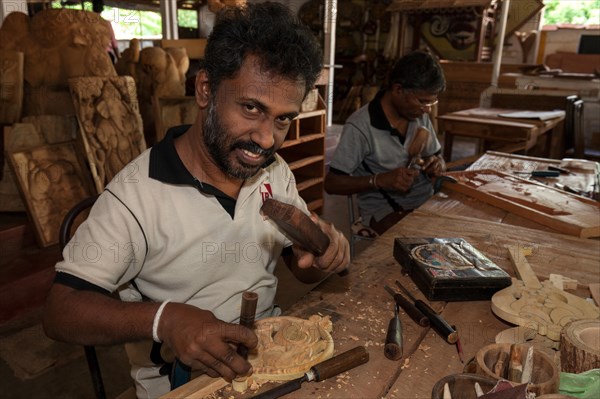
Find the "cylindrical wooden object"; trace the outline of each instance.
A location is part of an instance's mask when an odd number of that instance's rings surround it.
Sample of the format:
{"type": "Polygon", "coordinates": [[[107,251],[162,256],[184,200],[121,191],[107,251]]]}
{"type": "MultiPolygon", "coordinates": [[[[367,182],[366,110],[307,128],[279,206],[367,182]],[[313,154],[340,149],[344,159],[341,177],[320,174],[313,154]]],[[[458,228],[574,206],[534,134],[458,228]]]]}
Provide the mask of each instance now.
{"type": "MultiPolygon", "coordinates": [[[[531,377],[531,381],[528,387],[528,391],[538,395],[554,393],[558,392],[560,373],[557,366],[549,356],[541,350],[534,348],[533,353],[533,372],[531,377]]],[[[502,379],[509,379],[510,371],[510,362],[505,360],[502,369],[502,374],[498,374],[493,371],[499,359],[510,359],[511,353],[511,347],[518,344],[501,343],[488,345],[480,349],[476,355],[477,373],[491,377],[497,380],[502,379]],[[507,354],[500,354],[503,352],[507,354]]],[[[518,364],[524,364],[529,345],[519,345],[517,349],[513,347],[514,362],[518,360],[518,364]]],[[[520,379],[519,381],[511,381],[517,384],[521,383],[520,379]]]]}
{"type": "Polygon", "coordinates": [[[576,373],[580,373],[591,369],[600,368],[600,319],[587,319],[570,322],[563,328],[560,339],[561,365],[562,372],[576,373]]]}

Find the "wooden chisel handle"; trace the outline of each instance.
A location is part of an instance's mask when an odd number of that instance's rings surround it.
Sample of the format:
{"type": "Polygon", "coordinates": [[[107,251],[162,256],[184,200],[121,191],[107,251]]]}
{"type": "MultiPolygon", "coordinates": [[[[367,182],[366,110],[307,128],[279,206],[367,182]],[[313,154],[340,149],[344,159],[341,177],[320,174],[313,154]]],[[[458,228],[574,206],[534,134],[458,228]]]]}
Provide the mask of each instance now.
{"type": "MultiPolygon", "coordinates": [[[[242,300],[240,316],[240,325],[244,326],[248,328],[253,328],[258,298],[258,294],[251,291],[247,291],[242,294],[242,300]]],[[[248,350],[245,346],[240,344],[237,349],[237,353],[245,359],[247,359],[248,354],[248,350]]]]}
{"type": "Polygon", "coordinates": [[[394,317],[390,320],[387,332],[386,339],[384,347],[384,354],[387,359],[396,361],[401,359],[403,355],[403,348],[402,325],[401,321],[398,314],[396,309],[394,317]]]}
{"type": "Polygon", "coordinates": [[[430,321],[425,314],[409,301],[400,294],[396,293],[394,297],[395,302],[419,325],[423,327],[427,327],[430,325],[430,321]]]}
{"type": "Polygon", "coordinates": [[[415,306],[425,314],[429,318],[431,325],[448,343],[453,344],[457,343],[458,336],[457,332],[438,314],[430,307],[426,303],[421,300],[415,300],[415,306]]]}
{"type": "Polygon", "coordinates": [[[314,374],[314,381],[318,382],[329,378],[341,373],[368,362],[369,358],[369,354],[364,346],[359,346],[331,358],[314,366],[310,369],[314,374]]]}

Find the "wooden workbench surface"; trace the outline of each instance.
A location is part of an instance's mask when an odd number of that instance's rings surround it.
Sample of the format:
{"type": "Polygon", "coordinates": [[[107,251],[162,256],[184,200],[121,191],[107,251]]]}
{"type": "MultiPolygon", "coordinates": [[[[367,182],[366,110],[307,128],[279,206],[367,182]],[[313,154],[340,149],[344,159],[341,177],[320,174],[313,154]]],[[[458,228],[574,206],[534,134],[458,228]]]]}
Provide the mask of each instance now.
{"type": "MultiPolygon", "coordinates": [[[[463,237],[501,267],[514,276],[506,245],[532,246],[534,250],[528,261],[540,280],[547,279],[550,273],[558,273],[583,283],[600,281],[600,242],[462,216],[451,216],[415,211],[379,238],[353,262],[350,274],[345,277],[331,276],[300,300],[287,314],[305,318],[314,314],[329,315],[332,320],[336,354],[358,345],[366,345],[371,358],[367,364],[320,383],[304,383],[301,389],[286,396],[286,398],[378,398],[385,397],[408,398],[429,398],[435,382],[446,375],[461,372],[463,366],[458,359],[455,346],[448,344],[431,330],[419,327],[401,311],[401,318],[404,328],[404,360],[396,362],[384,358],[383,347],[388,322],[392,315],[392,299],[383,288],[384,283],[393,286],[394,279],[399,279],[419,297],[423,297],[409,278],[401,274],[401,267],[392,256],[393,238],[402,236],[439,237],[463,237]]],[[[465,359],[473,357],[479,348],[492,342],[496,333],[510,326],[492,315],[489,301],[472,302],[431,303],[436,310],[441,311],[446,319],[457,326],[465,351],[465,359]]],[[[216,397],[248,398],[257,392],[249,392],[241,396],[228,388],[217,392],[216,397]]],[[[268,382],[262,386],[260,392],[276,385],[268,382]]]]}
{"type": "MultiPolygon", "coordinates": [[[[306,318],[315,314],[332,317],[335,355],[358,345],[366,346],[371,360],[366,364],[323,382],[304,383],[301,389],[286,396],[286,398],[430,398],[434,384],[447,375],[462,372],[465,365],[460,362],[454,345],[449,345],[431,329],[419,327],[402,310],[400,316],[403,324],[404,358],[400,361],[391,361],[384,357],[383,346],[388,323],[393,314],[393,304],[390,295],[382,288],[386,284],[394,288],[394,280],[398,279],[418,297],[424,298],[410,279],[401,273],[401,267],[392,256],[394,237],[463,237],[511,275],[515,276],[506,245],[532,246],[533,252],[528,261],[539,280],[546,280],[552,272],[577,280],[583,288],[589,283],[600,283],[600,241],[583,239],[557,233],[547,227],[452,191],[445,189],[380,237],[353,262],[349,275],[342,277],[332,275],[302,298],[286,315],[306,318]]],[[[480,348],[493,342],[497,333],[512,326],[494,316],[489,301],[432,302],[434,309],[440,311],[449,323],[455,324],[463,346],[465,361],[472,359],[480,348]]],[[[488,152],[468,169],[473,170],[490,168],[507,172],[546,169],[548,165],[561,165],[561,161],[502,153],[488,152]]],[[[593,181],[593,174],[579,170],[577,174],[562,176],[560,181],[583,190],[593,181]]],[[[229,386],[216,392],[210,397],[246,398],[275,386],[277,383],[265,383],[258,392],[235,393],[229,386]]],[[[173,392],[168,398],[200,397],[198,387],[192,382],[173,392]]]]}

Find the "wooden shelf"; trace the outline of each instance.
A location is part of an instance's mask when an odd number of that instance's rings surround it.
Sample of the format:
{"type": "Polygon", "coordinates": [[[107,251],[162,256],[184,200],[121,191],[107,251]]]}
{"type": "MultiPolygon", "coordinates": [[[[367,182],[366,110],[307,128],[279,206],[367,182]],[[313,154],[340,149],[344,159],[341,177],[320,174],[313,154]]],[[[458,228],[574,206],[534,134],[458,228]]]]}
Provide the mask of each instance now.
{"type": "Polygon", "coordinates": [[[309,210],[319,213],[323,207],[323,199],[325,163],[325,123],[326,113],[325,104],[320,94],[317,103],[317,109],[301,113],[293,122],[284,142],[278,152],[288,164],[295,177],[298,191],[307,204],[309,210]]]}

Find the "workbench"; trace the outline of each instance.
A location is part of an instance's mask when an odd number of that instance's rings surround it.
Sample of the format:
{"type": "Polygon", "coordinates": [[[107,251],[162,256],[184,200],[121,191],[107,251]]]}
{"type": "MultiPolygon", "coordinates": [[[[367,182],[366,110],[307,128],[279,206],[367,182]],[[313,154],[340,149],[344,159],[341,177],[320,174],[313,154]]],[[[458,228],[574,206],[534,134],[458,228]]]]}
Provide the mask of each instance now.
{"type": "MultiPolygon", "coordinates": [[[[513,326],[495,317],[490,308],[490,301],[447,302],[431,302],[432,307],[441,313],[449,323],[455,325],[463,347],[465,364],[460,361],[455,345],[450,345],[430,328],[420,327],[401,310],[400,315],[403,324],[404,356],[401,361],[391,361],[384,356],[383,347],[388,323],[393,314],[393,299],[384,289],[384,285],[394,286],[394,280],[400,280],[417,298],[425,299],[408,276],[402,274],[401,267],[391,254],[395,237],[463,237],[509,274],[515,276],[506,245],[532,246],[535,250],[528,260],[540,281],[547,279],[550,273],[556,273],[577,280],[582,284],[600,281],[600,241],[585,239],[559,234],[541,226],[531,225],[528,221],[508,217],[505,213],[488,206],[478,207],[476,214],[459,202],[465,199],[446,192],[444,198],[433,198],[421,208],[410,214],[377,239],[354,260],[346,277],[332,275],[302,298],[286,315],[306,318],[315,314],[332,317],[335,355],[359,345],[365,346],[371,356],[368,363],[323,382],[305,382],[300,390],[284,396],[288,398],[430,398],[432,388],[437,381],[450,374],[461,373],[469,359],[473,358],[481,347],[493,343],[497,333],[513,326]]],[[[488,165],[492,162],[514,168],[528,167],[538,169],[539,163],[555,161],[529,158],[523,159],[493,153],[486,155],[480,164],[488,165]]],[[[192,381],[167,396],[174,398],[204,397],[201,383],[192,381]]],[[[247,398],[273,387],[277,383],[264,383],[259,391],[240,394],[227,387],[213,393],[214,397],[247,398]]]]}
{"type": "Polygon", "coordinates": [[[437,116],[439,131],[444,136],[444,159],[450,161],[451,159],[454,137],[459,136],[475,138],[479,140],[478,151],[477,155],[481,155],[488,148],[488,144],[494,143],[499,151],[510,152],[523,151],[525,154],[536,145],[541,137],[545,134],[544,156],[550,156],[552,147],[552,138],[554,130],[562,129],[565,115],[546,120],[511,118],[500,116],[514,112],[523,112],[523,110],[515,110],[496,108],[473,108],[437,116]]]}

